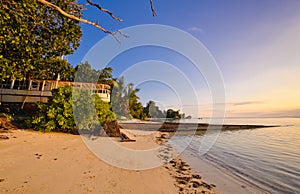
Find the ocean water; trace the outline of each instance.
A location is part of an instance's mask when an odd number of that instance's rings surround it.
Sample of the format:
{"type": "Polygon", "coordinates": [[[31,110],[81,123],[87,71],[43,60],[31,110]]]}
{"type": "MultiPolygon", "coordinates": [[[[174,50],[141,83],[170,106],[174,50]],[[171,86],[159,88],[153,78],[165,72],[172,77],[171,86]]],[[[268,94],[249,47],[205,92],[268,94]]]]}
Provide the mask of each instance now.
{"type": "MultiPolygon", "coordinates": [[[[206,159],[220,167],[225,169],[245,180],[271,193],[300,193],[300,118],[252,118],[250,119],[241,118],[237,119],[226,119],[225,124],[253,124],[276,125],[280,125],[280,127],[264,128],[244,130],[240,130],[222,131],[210,150],[205,154],[200,156],[199,152],[199,148],[204,138],[202,135],[186,136],[179,136],[172,140],[172,145],[179,149],[191,140],[187,149],[194,153],[192,157],[201,157],[206,159]]],[[[207,122],[203,120],[198,120],[201,122],[207,122]]]]}

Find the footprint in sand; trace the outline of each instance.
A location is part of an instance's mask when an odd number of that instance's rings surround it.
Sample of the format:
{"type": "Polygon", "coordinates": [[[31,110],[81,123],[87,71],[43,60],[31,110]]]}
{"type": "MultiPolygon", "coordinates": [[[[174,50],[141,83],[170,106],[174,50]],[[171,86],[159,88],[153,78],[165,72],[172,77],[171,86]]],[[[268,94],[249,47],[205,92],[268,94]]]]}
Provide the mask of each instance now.
{"type": "Polygon", "coordinates": [[[91,174],[91,171],[89,171],[85,172],[87,171],[83,172],[84,175],[88,175],[89,179],[90,177],[91,179],[96,177],[96,176],[91,174]]]}
{"type": "Polygon", "coordinates": [[[35,155],[37,159],[40,159],[42,155],[43,154],[40,154],[36,153],[35,155]]]}

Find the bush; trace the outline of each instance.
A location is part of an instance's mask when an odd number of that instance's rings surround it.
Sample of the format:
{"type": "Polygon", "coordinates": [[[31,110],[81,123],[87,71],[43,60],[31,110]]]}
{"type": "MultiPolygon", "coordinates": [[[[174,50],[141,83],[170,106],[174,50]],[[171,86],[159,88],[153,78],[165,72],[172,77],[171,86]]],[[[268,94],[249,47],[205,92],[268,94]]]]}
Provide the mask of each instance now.
{"type": "Polygon", "coordinates": [[[86,90],[74,90],[72,93],[72,87],[67,86],[56,89],[52,89],[52,95],[49,99],[47,104],[37,103],[37,115],[33,116],[28,123],[29,123],[33,129],[47,132],[52,131],[57,131],[69,133],[78,134],[78,130],[89,131],[99,129],[99,125],[116,119],[110,108],[110,104],[102,101],[98,95],[92,95],[90,91],[86,90]]]}

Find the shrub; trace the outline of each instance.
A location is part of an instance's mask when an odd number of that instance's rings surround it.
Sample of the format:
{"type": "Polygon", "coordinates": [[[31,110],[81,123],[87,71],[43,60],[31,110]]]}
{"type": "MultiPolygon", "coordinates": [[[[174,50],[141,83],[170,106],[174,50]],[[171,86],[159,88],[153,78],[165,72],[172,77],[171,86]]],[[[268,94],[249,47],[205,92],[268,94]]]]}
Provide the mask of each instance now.
{"type": "Polygon", "coordinates": [[[72,93],[72,88],[68,86],[58,88],[52,90],[52,95],[49,99],[47,104],[37,103],[37,115],[33,116],[28,123],[30,123],[33,129],[47,132],[52,131],[57,131],[69,133],[78,134],[78,130],[89,131],[99,129],[99,125],[109,121],[115,120],[115,116],[110,109],[110,104],[102,101],[98,95],[92,95],[90,91],[86,90],[74,90],[72,93]]]}

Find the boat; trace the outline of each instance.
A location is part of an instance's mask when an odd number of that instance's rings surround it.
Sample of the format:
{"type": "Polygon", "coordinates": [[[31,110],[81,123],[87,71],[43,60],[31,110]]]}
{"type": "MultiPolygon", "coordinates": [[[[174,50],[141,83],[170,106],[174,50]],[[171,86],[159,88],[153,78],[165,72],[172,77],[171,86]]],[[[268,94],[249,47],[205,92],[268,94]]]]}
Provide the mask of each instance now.
{"type": "Polygon", "coordinates": [[[66,86],[70,86],[74,88],[86,89],[92,91],[93,94],[97,94],[102,100],[106,102],[110,102],[110,86],[106,84],[93,83],[83,82],[63,81],[59,80],[43,80],[34,79],[30,80],[19,81],[13,80],[8,80],[1,82],[0,95],[0,104],[7,103],[21,103],[22,109],[26,103],[34,103],[38,102],[47,103],[50,96],[52,96],[51,90],[57,88],[66,86]]]}

